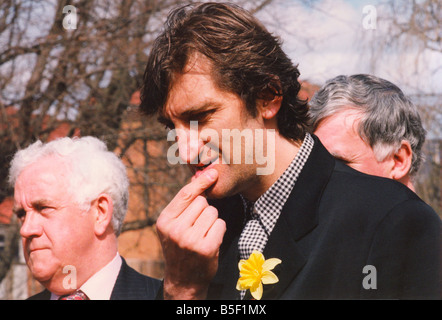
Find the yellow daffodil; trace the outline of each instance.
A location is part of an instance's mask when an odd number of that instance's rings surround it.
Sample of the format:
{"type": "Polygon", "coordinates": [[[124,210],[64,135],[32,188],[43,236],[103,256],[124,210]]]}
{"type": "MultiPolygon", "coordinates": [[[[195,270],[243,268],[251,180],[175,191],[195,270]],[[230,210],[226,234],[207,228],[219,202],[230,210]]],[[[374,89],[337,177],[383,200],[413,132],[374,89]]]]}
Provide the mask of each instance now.
{"type": "Polygon", "coordinates": [[[281,260],[276,258],[265,260],[263,254],[257,251],[254,251],[247,260],[240,260],[238,265],[240,273],[240,277],[237,283],[236,289],[241,291],[249,289],[253,297],[257,300],[261,299],[263,292],[263,284],[273,284],[279,281],[278,277],[271,271],[277,265],[281,263],[281,260]]]}

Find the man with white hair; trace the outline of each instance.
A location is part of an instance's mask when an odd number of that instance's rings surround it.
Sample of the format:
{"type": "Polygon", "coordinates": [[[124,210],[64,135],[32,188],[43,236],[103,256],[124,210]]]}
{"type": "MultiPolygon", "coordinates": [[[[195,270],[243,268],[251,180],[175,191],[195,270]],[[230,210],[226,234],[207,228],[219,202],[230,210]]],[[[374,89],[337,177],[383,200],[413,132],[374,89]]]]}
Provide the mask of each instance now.
{"type": "Polygon", "coordinates": [[[399,181],[414,191],[413,178],[417,172],[422,161],[422,148],[426,134],[416,107],[397,86],[386,80],[370,75],[358,74],[349,76],[341,75],[327,81],[325,85],[314,95],[310,103],[309,113],[311,117],[311,126],[313,131],[330,153],[358,171],[399,181]]]}
{"type": "Polygon", "coordinates": [[[96,300],[155,299],[161,281],[140,274],[128,266],[124,259],[118,254],[117,240],[127,209],[129,184],[124,165],[114,153],[110,152],[102,141],[93,137],[63,138],[44,144],[40,140],[16,153],[11,163],[10,174],[10,183],[14,188],[14,211],[21,223],[20,231],[25,259],[32,275],[47,289],[29,299],[96,300]]]}

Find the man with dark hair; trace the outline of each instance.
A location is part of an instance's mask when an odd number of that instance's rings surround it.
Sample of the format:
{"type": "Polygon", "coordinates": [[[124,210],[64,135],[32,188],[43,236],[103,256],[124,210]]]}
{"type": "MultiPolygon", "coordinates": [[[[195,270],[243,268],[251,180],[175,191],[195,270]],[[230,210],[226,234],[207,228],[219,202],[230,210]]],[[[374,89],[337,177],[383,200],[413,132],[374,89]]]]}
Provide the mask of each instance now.
{"type": "Polygon", "coordinates": [[[386,80],[368,74],[358,74],[349,76],[341,75],[327,81],[323,87],[317,91],[310,102],[309,114],[311,118],[311,129],[318,137],[331,154],[355,169],[365,173],[397,180],[407,186],[414,191],[413,179],[416,174],[423,159],[422,152],[426,132],[423,127],[417,108],[396,85],[386,80]]]}
{"type": "MultiPolygon", "coordinates": [[[[146,114],[158,114],[159,120],[171,129],[168,136],[176,139],[180,159],[195,172],[191,182],[182,188],[157,219],[157,227],[165,259],[163,294],[165,299],[241,299],[350,298],[440,298],[440,238],[441,222],[435,212],[406,187],[391,180],[368,176],[354,170],[332,157],[315,136],[307,133],[308,120],[306,103],[297,98],[299,92],[298,71],[281,49],[279,41],[247,11],[234,5],[219,3],[206,3],[177,8],[169,15],[165,30],[155,41],[145,71],[141,107],[146,114]],[[270,171],[262,172],[263,154],[273,165],[270,171]]],[[[168,151],[169,162],[175,154],[168,151]]]]}

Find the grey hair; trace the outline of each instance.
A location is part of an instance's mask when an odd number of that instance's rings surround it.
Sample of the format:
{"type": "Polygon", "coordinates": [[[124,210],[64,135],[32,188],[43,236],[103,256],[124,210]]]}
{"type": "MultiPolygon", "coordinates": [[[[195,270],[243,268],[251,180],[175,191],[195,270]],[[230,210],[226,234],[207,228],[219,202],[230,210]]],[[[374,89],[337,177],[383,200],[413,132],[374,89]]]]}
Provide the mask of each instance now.
{"type": "Polygon", "coordinates": [[[309,113],[311,118],[310,123],[310,128],[313,132],[322,120],[338,112],[349,109],[359,110],[362,116],[358,129],[358,134],[373,150],[378,161],[382,161],[388,156],[397,152],[401,144],[404,139],[410,143],[412,151],[412,161],[410,171],[411,176],[416,174],[423,160],[422,147],[425,140],[426,132],[422,126],[422,122],[416,107],[396,85],[386,80],[370,75],[359,74],[349,76],[341,75],[327,81],[325,85],[314,94],[310,103],[309,113]]]}
{"type": "Polygon", "coordinates": [[[91,202],[97,198],[101,193],[105,193],[109,195],[113,202],[113,213],[111,222],[114,232],[117,236],[120,234],[123,221],[127,212],[129,192],[129,183],[125,167],[120,158],[112,152],[108,150],[106,144],[102,141],[94,137],[89,136],[80,138],[61,138],[48,143],[44,143],[37,141],[24,149],[17,151],[12,160],[9,172],[9,183],[13,187],[21,172],[27,167],[42,160],[44,158],[50,156],[54,156],[58,157],[68,165],[71,170],[71,174],[69,175],[70,185],[66,186],[66,190],[75,190],[72,194],[76,200],[77,204],[85,208],[89,208],[91,202]]]}

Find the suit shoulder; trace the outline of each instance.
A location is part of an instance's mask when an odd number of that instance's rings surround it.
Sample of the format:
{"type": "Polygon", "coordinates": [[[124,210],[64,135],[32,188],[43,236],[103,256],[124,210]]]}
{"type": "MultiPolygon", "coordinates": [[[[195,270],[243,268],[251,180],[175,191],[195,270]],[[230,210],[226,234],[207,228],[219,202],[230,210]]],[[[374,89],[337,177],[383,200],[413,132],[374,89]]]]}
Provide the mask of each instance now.
{"type": "Polygon", "coordinates": [[[411,236],[418,233],[422,234],[426,233],[427,235],[432,234],[436,235],[436,237],[440,237],[441,232],[442,222],[440,218],[432,208],[424,202],[419,199],[411,199],[400,203],[390,210],[390,211],[383,221],[391,220],[395,221],[395,225],[402,225],[406,226],[407,233],[411,236]]]}
{"type": "Polygon", "coordinates": [[[161,284],[160,280],[143,274],[137,271],[128,265],[127,266],[126,270],[127,274],[127,278],[129,279],[136,280],[137,282],[146,284],[146,286],[152,287],[156,290],[158,289],[161,284]]]}
{"type": "Polygon", "coordinates": [[[26,299],[28,300],[50,300],[51,294],[48,290],[44,290],[34,295],[26,299]]]}
{"type": "Polygon", "coordinates": [[[346,189],[349,193],[366,192],[367,194],[367,200],[371,199],[370,195],[377,200],[381,199],[385,200],[389,198],[394,202],[400,202],[408,200],[416,200],[426,205],[424,201],[421,200],[417,194],[401,183],[392,179],[370,175],[358,171],[346,165],[339,161],[337,161],[335,167],[331,180],[335,187],[340,186],[346,189]]]}
{"type": "Polygon", "coordinates": [[[152,300],[156,298],[157,293],[161,286],[161,281],[159,280],[140,273],[128,265],[124,258],[123,260],[122,266],[116,282],[111,296],[111,300],[152,300]]]}
{"type": "Polygon", "coordinates": [[[401,183],[390,179],[365,174],[353,169],[339,161],[337,161],[331,178],[326,188],[326,195],[329,196],[335,195],[333,201],[338,202],[341,207],[345,207],[352,208],[352,211],[357,210],[359,218],[365,214],[373,218],[377,217],[382,219],[391,212],[395,214],[401,214],[410,218],[416,215],[416,219],[427,219],[434,222],[441,220],[433,209],[421,199],[417,194],[401,183]],[[342,196],[335,196],[339,194],[342,196]]]}

